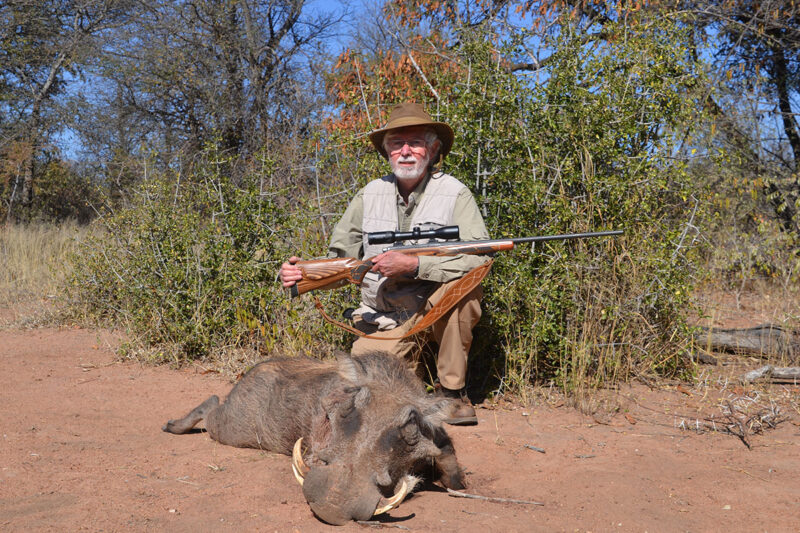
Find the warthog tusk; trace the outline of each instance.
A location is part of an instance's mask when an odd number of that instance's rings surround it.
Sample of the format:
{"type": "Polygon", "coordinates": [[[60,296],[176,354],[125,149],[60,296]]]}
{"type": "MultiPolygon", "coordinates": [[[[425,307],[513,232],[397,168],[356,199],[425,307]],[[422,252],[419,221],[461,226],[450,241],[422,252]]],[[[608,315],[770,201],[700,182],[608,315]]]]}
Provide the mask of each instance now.
{"type": "Polygon", "coordinates": [[[308,466],[304,462],[302,456],[302,437],[296,441],[296,442],[293,448],[292,459],[292,469],[295,477],[302,487],[304,483],[304,476],[309,470],[308,466]]]}
{"type": "Polygon", "coordinates": [[[401,480],[401,487],[392,497],[387,500],[382,498],[378,508],[374,511],[374,516],[387,512],[401,503],[409,492],[409,489],[405,479],[401,480]]]}

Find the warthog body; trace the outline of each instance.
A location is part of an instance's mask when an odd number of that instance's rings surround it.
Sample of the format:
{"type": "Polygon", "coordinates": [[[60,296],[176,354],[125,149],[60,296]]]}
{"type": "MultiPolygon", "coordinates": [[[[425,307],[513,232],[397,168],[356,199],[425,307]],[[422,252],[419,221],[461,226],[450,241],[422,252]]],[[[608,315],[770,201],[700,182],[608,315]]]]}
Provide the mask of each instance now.
{"type": "Polygon", "coordinates": [[[382,498],[389,495],[411,475],[433,465],[443,484],[450,488],[464,488],[464,480],[450,439],[442,426],[452,400],[427,395],[421,382],[401,361],[383,353],[357,357],[341,356],[338,363],[305,358],[268,359],[254,367],[232,389],[224,403],[213,395],[183,418],[167,422],[163,431],[178,434],[186,433],[202,419],[210,436],[221,443],[241,447],[250,447],[290,454],[296,441],[302,438],[307,450],[305,460],[310,468],[305,475],[303,493],[315,514],[328,523],[343,524],[351,520],[366,520],[372,516],[382,498]]]}

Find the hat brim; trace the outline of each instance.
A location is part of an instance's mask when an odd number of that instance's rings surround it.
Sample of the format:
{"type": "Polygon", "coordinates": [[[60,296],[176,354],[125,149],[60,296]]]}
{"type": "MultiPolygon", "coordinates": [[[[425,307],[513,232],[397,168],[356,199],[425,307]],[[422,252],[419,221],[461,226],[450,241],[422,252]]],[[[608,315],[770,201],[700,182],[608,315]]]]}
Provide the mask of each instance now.
{"type": "Polygon", "coordinates": [[[432,163],[435,164],[450,152],[454,141],[454,133],[451,127],[445,123],[428,121],[419,117],[403,117],[393,121],[384,128],[375,130],[368,135],[374,146],[381,155],[388,160],[388,155],[383,147],[383,140],[388,132],[402,128],[417,126],[424,126],[432,128],[436,133],[441,143],[441,147],[439,153],[439,158],[432,163]]]}

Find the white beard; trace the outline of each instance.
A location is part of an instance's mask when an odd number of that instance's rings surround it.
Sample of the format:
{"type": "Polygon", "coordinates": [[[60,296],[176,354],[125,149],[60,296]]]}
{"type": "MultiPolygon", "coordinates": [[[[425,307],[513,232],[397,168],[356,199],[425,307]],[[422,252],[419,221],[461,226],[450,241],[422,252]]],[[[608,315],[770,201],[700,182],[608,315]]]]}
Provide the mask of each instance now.
{"type": "MultiPolygon", "coordinates": [[[[400,160],[391,164],[393,174],[400,180],[415,180],[424,175],[427,169],[429,158],[425,157],[426,158],[417,158],[414,167],[408,167],[398,164],[400,160]]],[[[408,158],[404,161],[408,162],[408,158]]]]}

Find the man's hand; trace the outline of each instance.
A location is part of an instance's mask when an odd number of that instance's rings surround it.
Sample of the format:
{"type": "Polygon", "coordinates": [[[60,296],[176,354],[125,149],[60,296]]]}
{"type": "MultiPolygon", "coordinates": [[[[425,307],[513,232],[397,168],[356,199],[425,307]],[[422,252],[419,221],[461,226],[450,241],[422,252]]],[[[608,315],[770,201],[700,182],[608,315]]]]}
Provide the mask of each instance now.
{"type": "Polygon", "coordinates": [[[371,271],[379,273],[387,277],[395,277],[407,275],[413,276],[419,265],[419,261],[416,256],[412,256],[397,252],[387,251],[376,256],[372,259],[373,265],[371,271]]]}
{"type": "Polygon", "coordinates": [[[294,265],[301,259],[293,255],[288,261],[282,264],[279,274],[283,287],[287,288],[293,286],[298,281],[302,279],[302,274],[300,268],[294,265]]]}

